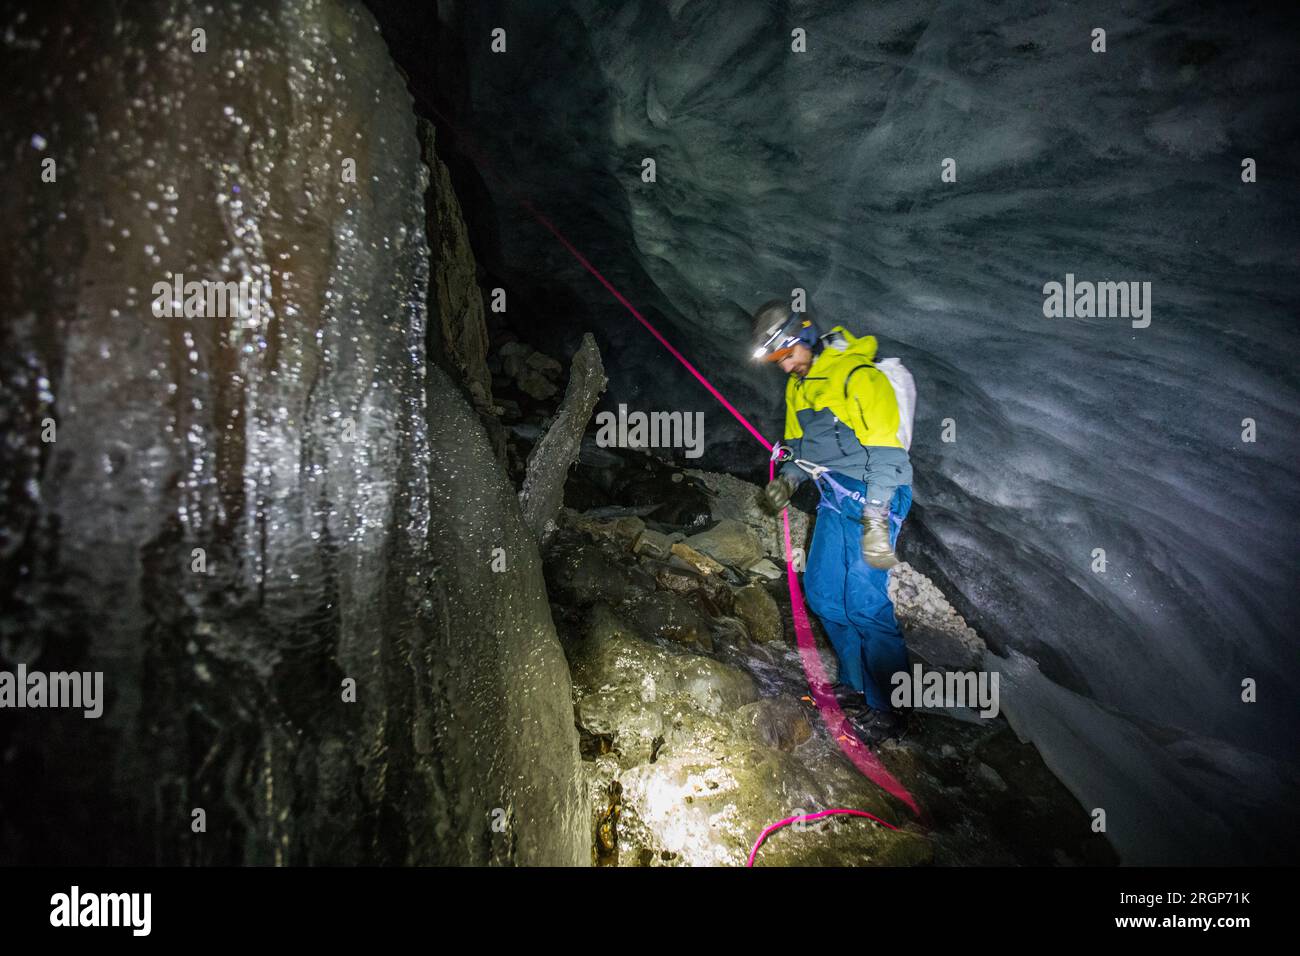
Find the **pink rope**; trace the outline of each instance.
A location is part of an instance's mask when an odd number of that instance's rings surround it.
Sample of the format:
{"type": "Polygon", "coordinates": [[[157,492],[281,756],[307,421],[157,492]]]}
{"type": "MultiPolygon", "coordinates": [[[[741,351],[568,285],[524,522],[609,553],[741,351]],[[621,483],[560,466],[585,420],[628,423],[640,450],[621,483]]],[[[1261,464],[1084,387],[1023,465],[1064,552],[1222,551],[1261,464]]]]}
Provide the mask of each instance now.
{"type": "Polygon", "coordinates": [[[549,220],[537,211],[528,199],[521,199],[521,203],[544,227],[548,229],[567,250],[678,360],[749,432],[766,449],[771,451],[772,445],[667,339],[592,265],[586,257],[569,242],[549,220]]]}
{"type": "Polygon", "coordinates": [[[895,826],[865,811],[843,808],[833,808],[810,814],[798,815],[787,818],[771,825],[764,829],[760,834],[749,854],[746,865],[752,868],[757,852],[768,836],[773,832],[783,827],[798,821],[810,821],[833,815],[850,815],[868,818],[891,830],[898,830],[895,826]]]}
{"type": "MultiPolygon", "coordinates": [[[[788,507],[782,512],[788,581],[798,648],[813,700],[828,730],[848,759],[872,782],[901,801],[919,817],[922,813],[913,797],[858,737],[844,715],[833,693],[817,648],[794,566],[788,507]]],[[[773,446],[659,331],[591,263],[528,199],[520,195],[506,178],[498,174],[483,154],[472,146],[471,139],[434,108],[435,113],[457,134],[466,150],[545,228],[564,246],[567,251],[615,297],[656,339],[675,358],[733,415],[764,448],[770,451],[773,446]]],[[[754,847],[755,852],[768,832],[798,818],[792,818],[765,829],[754,847]]],[[[871,816],[863,811],[827,810],[812,817],[835,813],[871,816]]],[[[769,461],[769,480],[775,475],[775,464],[769,461]]]]}
{"type": "MultiPolygon", "coordinates": [[[[848,759],[872,782],[901,801],[919,817],[921,812],[913,797],[857,736],[838,704],[816,645],[793,561],[788,507],[782,512],[787,569],[787,578],[792,604],[792,612],[800,655],[813,700],[828,730],[848,759]]],[[[769,463],[769,474],[774,477],[774,463],[769,463]]]]}

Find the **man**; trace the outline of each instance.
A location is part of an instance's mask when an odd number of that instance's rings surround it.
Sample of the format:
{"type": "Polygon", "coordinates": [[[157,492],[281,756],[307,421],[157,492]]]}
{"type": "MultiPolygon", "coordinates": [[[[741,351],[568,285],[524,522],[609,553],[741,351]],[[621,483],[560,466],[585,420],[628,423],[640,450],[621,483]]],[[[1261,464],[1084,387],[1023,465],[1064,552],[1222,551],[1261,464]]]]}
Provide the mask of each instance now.
{"type": "MultiPolygon", "coordinates": [[[[875,365],[876,339],[870,336],[858,339],[838,325],[823,334],[810,315],[793,311],[787,302],[772,299],[755,312],[756,359],[777,364],[787,374],[785,439],[786,459],[763,495],[776,512],[785,507],[799,484],[813,476],[821,495],[804,581],[808,603],[821,622],[839,659],[840,684],[855,692],[845,707],[868,737],[878,740],[903,733],[906,718],[889,703],[892,674],[907,670],[906,649],[887,590],[889,568],[898,563],[892,547],[911,503],[912,471],[909,458],[911,398],[907,391],[902,412],[892,379],[875,365]]],[[[906,377],[905,391],[911,380],[894,360],[887,360],[906,377]]]]}

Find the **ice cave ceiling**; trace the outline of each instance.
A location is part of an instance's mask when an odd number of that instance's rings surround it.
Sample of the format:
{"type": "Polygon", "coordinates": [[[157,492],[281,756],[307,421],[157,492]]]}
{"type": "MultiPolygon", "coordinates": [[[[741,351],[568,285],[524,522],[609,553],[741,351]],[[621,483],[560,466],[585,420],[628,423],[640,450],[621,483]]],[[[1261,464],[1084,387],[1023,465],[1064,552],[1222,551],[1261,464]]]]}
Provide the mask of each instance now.
{"type": "Polygon", "coordinates": [[[515,200],[529,198],[770,437],[780,431],[780,376],[746,363],[747,313],[762,301],[804,287],[821,317],[876,336],[917,374],[920,396],[915,445],[917,507],[903,555],[941,580],[1004,660],[1032,738],[1087,807],[1124,803],[1134,810],[1121,839],[1133,858],[1195,857],[1195,842],[1238,836],[1243,855],[1254,850],[1233,817],[1275,813],[1297,748],[1295,609],[1298,402],[1296,72],[1286,66],[1294,39],[1280,7],[1262,4],[1212,10],[1197,4],[715,3],[440,3],[436,15],[377,0],[371,4],[418,97],[450,117],[440,131],[457,145],[453,166],[488,284],[508,289],[512,327],[542,349],[566,358],[585,329],[596,331],[611,381],[606,402],[707,412],[706,465],[758,475],[761,450],[515,200]],[[1150,283],[1149,320],[1129,317],[1045,318],[1044,285],[1073,280],[1150,283]],[[1245,680],[1257,682],[1258,702],[1242,703],[1245,680]],[[655,160],[656,181],[642,181],[644,159],[655,160]],[[494,29],[504,29],[505,52],[491,49],[494,29]],[[1106,52],[1094,52],[1096,28],[1106,30],[1106,52]],[[792,51],[793,30],[806,37],[806,52],[792,51]],[[1242,181],[1248,157],[1258,179],[1242,181]]]}

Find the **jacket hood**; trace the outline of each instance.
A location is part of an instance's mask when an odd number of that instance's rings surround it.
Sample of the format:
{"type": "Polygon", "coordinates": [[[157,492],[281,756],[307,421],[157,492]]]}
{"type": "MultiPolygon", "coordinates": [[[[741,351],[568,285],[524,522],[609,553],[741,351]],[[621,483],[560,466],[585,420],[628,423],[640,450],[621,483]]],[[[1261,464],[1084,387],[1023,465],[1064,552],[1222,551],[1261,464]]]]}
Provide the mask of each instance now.
{"type": "Polygon", "coordinates": [[[825,347],[818,359],[844,356],[851,357],[861,362],[874,362],[878,346],[876,337],[869,335],[858,338],[842,326],[836,325],[823,338],[825,347]]]}

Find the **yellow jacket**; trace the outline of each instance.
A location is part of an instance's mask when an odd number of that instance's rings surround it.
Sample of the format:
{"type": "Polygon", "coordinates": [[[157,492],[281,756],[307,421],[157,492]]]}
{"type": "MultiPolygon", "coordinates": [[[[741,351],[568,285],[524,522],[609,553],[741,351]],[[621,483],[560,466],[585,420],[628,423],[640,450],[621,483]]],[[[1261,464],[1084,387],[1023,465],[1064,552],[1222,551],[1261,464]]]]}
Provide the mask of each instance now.
{"type": "Polygon", "coordinates": [[[840,425],[847,425],[861,446],[904,448],[899,436],[900,416],[895,392],[887,377],[873,366],[878,344],[874,336],[856,337],[840,326],[836,326],[826,340],[827,344],[813,362],[806,377],[790,376],[787,383],[785,436],[787,440],[809,438],[802,442],[801,457],[814,461],[836,458],[850,452],[844,445],[847,435],[842,435],[840,425]],[[820,446],[833,440],[838,447],[821,449],[810,445],[820,446]]]}

